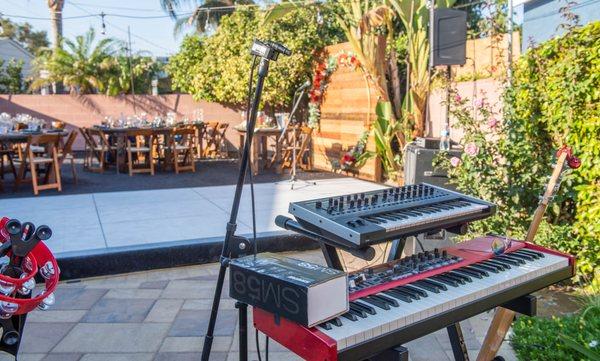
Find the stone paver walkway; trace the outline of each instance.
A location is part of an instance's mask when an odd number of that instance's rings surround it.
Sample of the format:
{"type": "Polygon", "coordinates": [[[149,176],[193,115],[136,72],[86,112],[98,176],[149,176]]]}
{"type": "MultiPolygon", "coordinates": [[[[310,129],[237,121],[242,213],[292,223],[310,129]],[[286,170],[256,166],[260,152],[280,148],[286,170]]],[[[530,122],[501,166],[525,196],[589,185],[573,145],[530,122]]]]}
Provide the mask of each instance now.
{"type": "MultiPolygon", "coordinates": [[[[206,330],[218,267],[217,263],[197,266],[143,272],[131,274],[99,278],[61,284],[56,292],[56,304],[50,311],[30,313],[26,327],[19,361],[172,361],[199,360],[204,334],[206,330]]],[[[213,347],[212,361],[238,360],[238,343],[236,338],[237,316],[233,300],[228,297],[225,291],[218,320],[213,347]]],[[[407,344],[412,361],[430,360],[437,361],[452,360],[452,353],[446,332],[442,330],[407,344]]],[[[468,349],[474,359],[491,318],[491,314],[481,314],[463,322],[462,327],[468,349]]],[[[280,361],[299,359],[276,343],[270,342],[270,359],[280,361]]],[[[324,262],[321,255],[316,251],[289,254],[290,256],[320,263],[324,262]]],[[[253,329],[250,329],[249,347],[252,352],[249,360],[257,360],[253,329]]],[[[508,360],[515,360],[513,353],[505,342],[500,354],[508,360]]],[[[12,357],[1,356],[0,360],[12,360],[12,357]]]]}

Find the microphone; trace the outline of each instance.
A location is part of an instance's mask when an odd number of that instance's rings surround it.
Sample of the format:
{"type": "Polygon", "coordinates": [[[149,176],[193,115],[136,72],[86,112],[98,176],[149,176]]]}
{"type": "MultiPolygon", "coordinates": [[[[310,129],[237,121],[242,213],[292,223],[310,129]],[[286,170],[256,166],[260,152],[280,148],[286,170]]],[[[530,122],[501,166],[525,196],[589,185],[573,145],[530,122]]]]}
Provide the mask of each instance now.
{"type": "Polygon", "coordinates": [[[273,41],[268,40],[266,42],[270,47],[274,49],[278,52],[284,55],[289,56],[291,55],[291,50],[290,50],[286,47],[280,43],[273,41]]]}
{"type": "Polygon", "coordinates": [[[310,80],[306,80],[301,86],[296,89],[296,93],[308,88],[309,86],[310,88],[311,84],[310,80]]]}

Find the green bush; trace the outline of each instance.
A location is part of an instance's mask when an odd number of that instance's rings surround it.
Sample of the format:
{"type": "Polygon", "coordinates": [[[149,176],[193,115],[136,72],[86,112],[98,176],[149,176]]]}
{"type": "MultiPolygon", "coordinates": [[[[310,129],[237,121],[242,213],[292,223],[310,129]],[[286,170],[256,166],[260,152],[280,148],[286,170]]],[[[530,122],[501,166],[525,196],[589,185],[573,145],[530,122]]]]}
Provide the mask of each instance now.
{"type": "Polygon", "coordinates": [[[513,324],[513,333],[510,339],[511,344],[519,360],[536,361],[570,361],[589,360],[596,361],[600,360],[600,295],[596,293],[587,297],[585,308],[577,314],[568,316],[547,318],[529,317],[520,317],[513,324]]]}
{"type": "Polygon", "coordinates": [[[212,36],[204,37],[196,35],[190,36],[185,39],[179,52],[171,58],[167,69],[173,80],[174,89],[191,93],[195,98],[240,105],[245,104],[248,78],[251,62],[250,48],[254,38],[280,41],[292,50],[292,56],[280,56],[278,60],[272,63],[269,75],[266,81],[263,96],[263,103],[274,107],[287,106],[296,87],[308,79],[312,77],[313,63],[315,56],[315,50],[338,41],[340,34],[333,22],[331,13],[323,12],[324,25],[320,25],[316,20],[316,10],[309,8],[300,8],[275,21],[263,24],[260,12],[253,9],[236,11],[230,15],[223,17],[216,32],[212,36]]]}
{"type": "Polygon", "coordinates": [[[564,144],[570,145],[583,163],[579,169],[566,172],[562,186],[549,208],[536,239],[537,243],[576,255],[579,274],[598,279],[600,268],[600,165],[600,21],[581,28],[574,29],[562,37],[548,41],[524,54],[514,66],[512,86],[507,87],[504,96],[503,122],[499,122],[484,96],[473,101],[476,105],[474,111],[467,100],[456,96],[452,98],[452,114],[465,133],[462,143],[465,147],[478,152],[464,153],[460,161],[454,160],[454,167],[447,158],[443,163],[448,169],[452,180],[462,191],[490,200],[498,205],[498,215],[474,225],[474,231],[504,233],[509,232],[511,236],[524,236],[551,171],[550,165],[555,161],[555,151],[564,144]]]}

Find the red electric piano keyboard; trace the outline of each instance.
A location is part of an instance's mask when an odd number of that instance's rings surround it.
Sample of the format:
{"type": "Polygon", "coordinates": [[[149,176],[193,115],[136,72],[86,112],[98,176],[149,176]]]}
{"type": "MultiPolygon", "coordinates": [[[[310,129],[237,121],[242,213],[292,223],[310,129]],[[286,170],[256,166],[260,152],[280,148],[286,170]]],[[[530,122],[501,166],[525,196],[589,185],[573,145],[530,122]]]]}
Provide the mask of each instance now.
{"type": "Polygon", "coordinates": [[[308,328],[258,308],[253,309],[255,327],[302,358],[316,361],[363,360],[385,350],[425,335],[573,276],[575,271],[574,257],[528,243],[512,241],[504,253],[497,255],[492,252],[492,242],[505,240],[498,237],[487,236],[461,243],[453,247],[425,252],[385,264],[376,266],[349,274],[349,291],[350,307],[347,313],[312,328],[308,328]]]}

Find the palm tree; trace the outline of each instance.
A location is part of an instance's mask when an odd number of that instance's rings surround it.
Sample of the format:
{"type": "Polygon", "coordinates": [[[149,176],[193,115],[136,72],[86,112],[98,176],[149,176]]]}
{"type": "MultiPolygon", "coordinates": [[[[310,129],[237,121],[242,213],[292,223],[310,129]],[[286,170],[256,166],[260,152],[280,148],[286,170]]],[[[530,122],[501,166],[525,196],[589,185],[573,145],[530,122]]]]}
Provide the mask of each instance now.
{"type": "Polygon", "coordinates": [[[205,0],[201,1],[185,0],[160,0],[161,5],[164,10],[170,14],[172,18],[176,20],[174,32],[177,33],[181,31],[184,26],[191,26],[199,33],[204,33],[215,27],[223,16],[230,14],[235,10],[229,7],[237,5],[250,5],[255,3],[251,0],[205,0]],[[200,3],[190,15],[179,18],[176,11],[185,3],[195,3],[200,3]]]}
{"type": "Polygon", "coordinates": [[[117,65],[114,55],[120,42],[110,38],[102,39],[95,44],[95,31],[91,27],[86,34],[78,36],[73,40],[63,38],[63,47],[57,49],[50,55],[46,54],[44,59],[42,56],[36,66],[43,68],[49,72],[49,77],[45,79],[37,79],[32,83],[32,88],[38,88],[46,84],[50,81],[59,82],[70,87],[71,93],[83,94],[88,93],[93,93],[97,91],[104,92],[107,87],[107,78],[117,65]]]}
{"type": "Polygon", "coordinates": [[[54,44],[54,49],[60,48],[63,33],[62,28],[62,11],[64,6],[65,0],[47,0],[48,7],[50,11],[51,15],[52,29],[54,44]]]}

